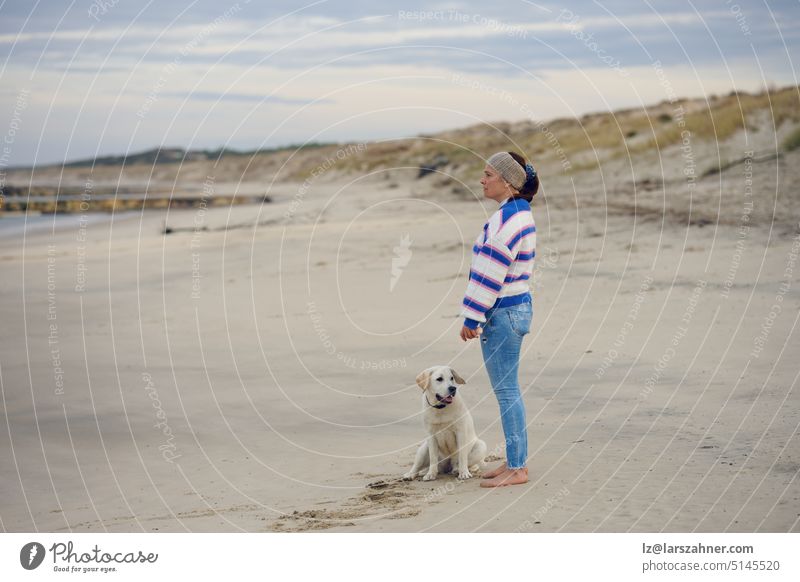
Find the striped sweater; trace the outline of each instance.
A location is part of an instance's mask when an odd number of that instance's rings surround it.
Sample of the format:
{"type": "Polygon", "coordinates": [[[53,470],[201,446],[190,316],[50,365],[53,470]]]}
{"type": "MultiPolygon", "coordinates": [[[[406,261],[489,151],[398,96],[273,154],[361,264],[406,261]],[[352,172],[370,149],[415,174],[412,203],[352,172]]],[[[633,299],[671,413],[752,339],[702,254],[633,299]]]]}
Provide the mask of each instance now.
{"type": "Polygon", "coordinates": [[[506,306],[531,301],[529,283],[532,274],[536,240],[536,229],[530,205],[526,200],[509,198],[505,201],[484,226],[474,243],[468,286],[463,301],[461,314],[465,319],[464,326],[473,329],[486,321],[485,313],[489,309],[496,306],[506,306]]]}

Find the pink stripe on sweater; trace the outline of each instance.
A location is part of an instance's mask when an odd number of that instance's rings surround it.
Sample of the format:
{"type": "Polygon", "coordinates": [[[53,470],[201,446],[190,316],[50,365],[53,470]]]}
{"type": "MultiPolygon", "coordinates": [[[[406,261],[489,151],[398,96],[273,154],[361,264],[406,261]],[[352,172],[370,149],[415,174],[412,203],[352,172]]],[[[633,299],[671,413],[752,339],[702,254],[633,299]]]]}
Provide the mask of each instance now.
{"type": "Polygon", "coordinates": [[[498,291],[488,286],[479,280],[475,279],[471,279],[471,281],[475,283],[476,285],[489,291],[493,293],[498,293],[498,291]]]}
{"type": "Polygon", "coordinates": [[[466,310],[470,311],[477,314],[484,315],[484,313],[477,310],[469,306],[462,304],[462,308],[466,310]]]}

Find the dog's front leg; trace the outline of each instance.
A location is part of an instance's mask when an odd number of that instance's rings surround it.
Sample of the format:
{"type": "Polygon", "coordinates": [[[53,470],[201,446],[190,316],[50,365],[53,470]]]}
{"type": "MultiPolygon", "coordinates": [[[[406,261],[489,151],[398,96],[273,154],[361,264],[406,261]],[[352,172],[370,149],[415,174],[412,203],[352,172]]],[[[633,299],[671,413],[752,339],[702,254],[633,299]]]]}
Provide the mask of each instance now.
{"type": "Polygon", "coordinates": [[[436,479],[438,475],[438,447],[435,436],[431,435],[428,439],[428,446],[429,468],[427,472],[423,477],[424,482],[436,479]]]}
{"type": "Polygon", "coordinates": [[[458,479],[468,479],[472,477],[472,475],[469,470],[468,458],[469,452],[469,448],[465,442],[461,442],[463,439],[461,431],[456,431],[456,440],[458,463],[458,479]]]}
{"type": "Polygon", "coordinates": [[[412,479],[416,477],[423,467],[428,457],[428,444],[426,439],[418,448],[412,468],[408,472],[404,474],[404,479],[412,479]]]}

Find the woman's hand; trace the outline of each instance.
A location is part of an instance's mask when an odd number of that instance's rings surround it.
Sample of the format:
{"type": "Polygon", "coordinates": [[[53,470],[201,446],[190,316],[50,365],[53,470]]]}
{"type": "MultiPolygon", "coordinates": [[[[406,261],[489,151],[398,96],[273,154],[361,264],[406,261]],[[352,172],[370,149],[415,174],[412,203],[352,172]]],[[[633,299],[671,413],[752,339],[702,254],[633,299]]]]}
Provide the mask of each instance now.
{"type": "Polygon", "coordinates": [[[479,327],[475,329],[472,329],[466,326],[462,326],[462,329],[460,333],[460,336],[463,341],[467,341],[476,338],[482,333],[482,329],[479,327]]]}

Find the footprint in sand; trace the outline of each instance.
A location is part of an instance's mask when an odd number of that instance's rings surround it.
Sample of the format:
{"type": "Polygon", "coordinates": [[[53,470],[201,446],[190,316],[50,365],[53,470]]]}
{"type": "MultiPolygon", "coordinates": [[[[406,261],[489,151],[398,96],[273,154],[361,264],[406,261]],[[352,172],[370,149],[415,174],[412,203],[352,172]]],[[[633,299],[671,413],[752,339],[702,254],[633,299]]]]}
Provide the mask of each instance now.
{"type": "MultiPolygon", "coordinates": [[[[338,508],[319,508],[302,511],[295,511],[291,514],[279,517],[271,527],[272,531],[303,531],[318,530],[342,526],[356,526],[356,520],[372,517],[382,517],[392,519],[399,519],[417,516],[422,510],[422,500],[425,496],[410,482],[396,478],[385,478],[368,484],[364,493],[343,502],[338,508]]],[[[331,502],[323,502],[318,505],[328,504],[331,502]]]]}

